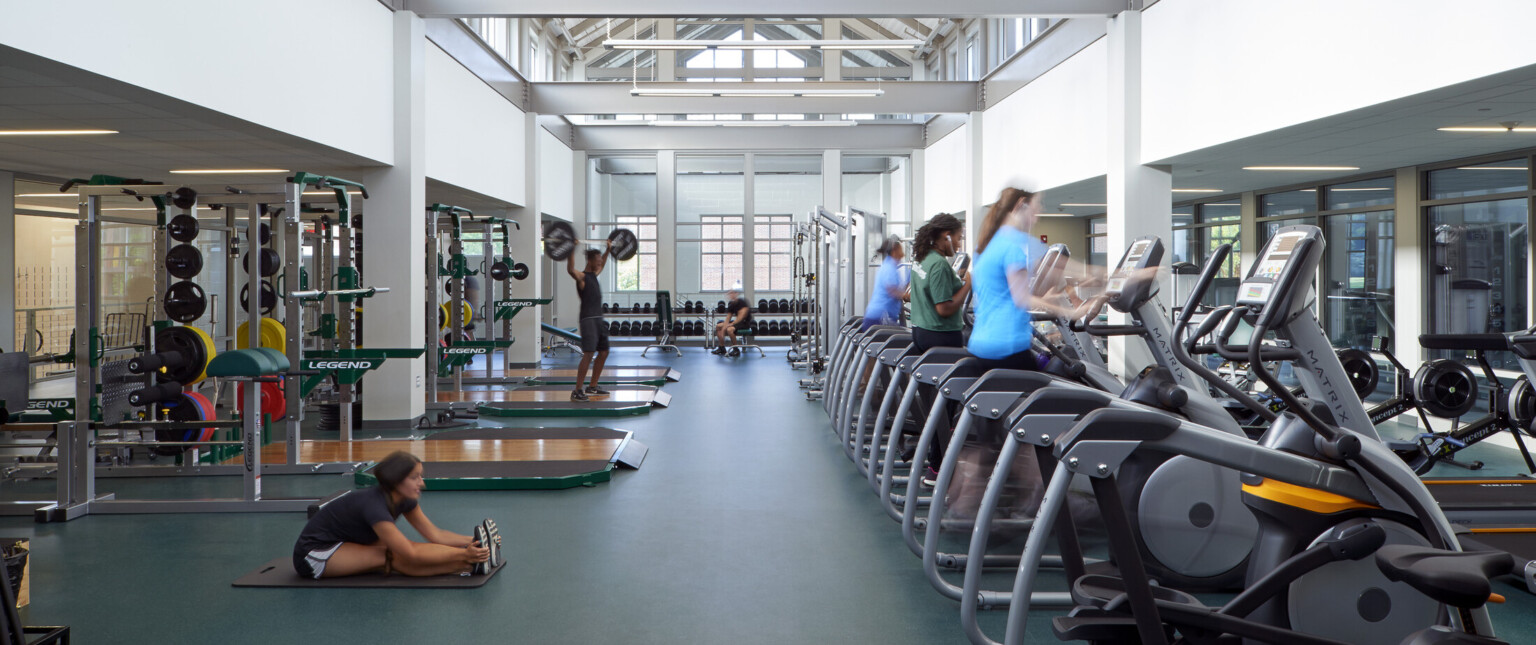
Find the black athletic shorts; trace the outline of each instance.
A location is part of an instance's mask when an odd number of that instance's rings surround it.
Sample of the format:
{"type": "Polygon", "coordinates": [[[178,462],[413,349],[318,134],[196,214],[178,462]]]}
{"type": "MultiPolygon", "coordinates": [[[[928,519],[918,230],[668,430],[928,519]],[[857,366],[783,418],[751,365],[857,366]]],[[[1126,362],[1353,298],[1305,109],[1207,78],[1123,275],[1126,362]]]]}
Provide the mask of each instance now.
{"type": "Polygon", "coordinates": [[[601,351],[606,351],[610,350],[609,334],[602,318],[598,317],[591,317],[580,320],[579,330],[581,338],[581,348],[583,353],[591,353],[601,351]]]}

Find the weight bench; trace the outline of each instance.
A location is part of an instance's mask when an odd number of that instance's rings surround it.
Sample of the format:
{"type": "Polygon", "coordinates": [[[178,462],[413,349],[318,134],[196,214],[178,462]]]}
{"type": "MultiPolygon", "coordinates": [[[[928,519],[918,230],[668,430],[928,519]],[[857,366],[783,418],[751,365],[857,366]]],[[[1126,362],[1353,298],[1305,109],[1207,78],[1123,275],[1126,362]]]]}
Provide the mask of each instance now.
{"type": "Polygon", "coordinates": [[[643,358],[650,349],[654,348],[664,351],[671,351],[681,355],[681,351],[672,343],[672,328],[674,320],[669,291],[658,291],[656,307],[657,315],[657,342],[645,347],[642,352],[643,358]]]}
{"type": "Polygon", "coordinates": [[[552,354],[556,349],[569,349],[580,354],[579,347],[580,336],[576,332],[558,327],[545,323],[541,323],[542,330],[550,337],[550,341],[543,350],[546,355],[552,354]]]}
{"type": "Polygon", "coordinates": [[[755,322],[753,327],[749,327],[735,330],[738,338],[738,344],[733,347],[744,350],[749,349],[755,349],[760,352],[760,357],[765,357],[765,353],[763,349],[752,341],[755,337],[755,322]]]}

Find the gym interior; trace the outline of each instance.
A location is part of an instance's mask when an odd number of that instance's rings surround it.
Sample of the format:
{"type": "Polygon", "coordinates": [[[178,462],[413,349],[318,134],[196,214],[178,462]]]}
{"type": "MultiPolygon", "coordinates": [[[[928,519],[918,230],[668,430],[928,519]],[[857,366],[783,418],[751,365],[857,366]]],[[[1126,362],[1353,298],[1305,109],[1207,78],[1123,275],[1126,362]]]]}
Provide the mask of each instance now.
{"type": "Polygon", "coordinates": [[[1524,0],[1238,3],[1219,0],[844,0],[787,7],[690,0],[552,5],[501,0],[358,0],[238,2],[69,0],[0,7],[0,406],[0,642],[507,642],[1499,644],[1536,642],[1536,322],[1530,228],[1536,197],[1536,55],[1525,39],[1536,5],[1524,0]]]}

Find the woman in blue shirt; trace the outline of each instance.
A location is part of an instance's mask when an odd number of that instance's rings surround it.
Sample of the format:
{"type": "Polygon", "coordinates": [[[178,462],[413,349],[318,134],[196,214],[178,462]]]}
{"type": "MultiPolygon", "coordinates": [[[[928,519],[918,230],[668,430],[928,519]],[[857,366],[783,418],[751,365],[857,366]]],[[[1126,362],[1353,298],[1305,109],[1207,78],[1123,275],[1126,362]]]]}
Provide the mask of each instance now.
{"type": "Polygon", "coordinates": [[[1029,232],[1038,217],[1041,195],[1014,188],[1005,188],[983,220],[978,242],[978,256],[973,268],[975,323],[966,349],[981,361],[984,368],[1039,369],[1037,355],[1032,351],[1032,319],[1030,313],[1030,275],[1047,247],[1029,232]]]}
{"type": "Polygon", "coordinates": [[[883,259],[876,275],[871,297],[867,307],[861,331],[875,325],[896,325],[900,323],[900,315],[908,284],[908,278],[901,268],[901,263],[905,256],[903,245],[898,236],[892,235],[887,237],[877,251],[883,259]]]}

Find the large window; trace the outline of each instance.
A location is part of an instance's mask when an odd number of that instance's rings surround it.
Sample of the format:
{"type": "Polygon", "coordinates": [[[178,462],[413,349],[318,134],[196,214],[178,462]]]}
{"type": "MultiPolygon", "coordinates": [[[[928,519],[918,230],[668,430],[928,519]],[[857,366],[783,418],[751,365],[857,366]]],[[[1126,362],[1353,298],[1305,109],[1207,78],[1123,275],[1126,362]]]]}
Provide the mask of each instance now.
{"type": "Polygon", "coordinates": [[[904,240],[910,240],[912,232],[907,204],[907,185],[908,159],[904,157],[886,156],[844,156],[843,160],[842,195],[844,208],[855,208],[871,213],[884,214],[886,224],[886,233],[898,235],[904,240]]]}
{"type": "Polygon", "coordinates": [[[757,292],[788,291],[792,289],[792,220],[805,221],[807,214],[820,205],[822,193],[822,157],[817,155],[756,155],[754,159],[752,252],[753,256],[753,289],[757,292]]]}
{"type": "Polygon", "coordinates": [[[677,157],[676,192],[677,233],[676,280],[678,290],[684,294],[723,291],[742,284],[745,252],[745,207],[744,156],[681,156],[677,157]]]}
{"type": "MultiPolygon", "coordinates": [[[[1426,222],[1430,255],[1428,277],[1431,308],[1430,327],[1435,333],[1507,333],[1525,329],[1529,322],[1527,270],[1529,259],[1528,234],[1530,204],[1529,157],[1497,162],[1459,165],[1425,172],[1426,222]]],[[[1519,369],[1518,361],[1508,352],[1490,353],[1489,359],[1496,368],[1519,369]]],[[[1437,356],[1454,354],[1450,352],[1434,352],[1437,356]]]]}
{"type": "Polygon", "coordinates": [[[1260,247],[1281,227],[1302,224],[1318,225],[1323,229],[1326,250],[1318,283],[1319,315],[1333,345],[1339,348],[1371,349],[1377,336],[1393,336],[1395,220],[1395,179],[1390,175],[1260,195],[1260,247]]]}
{"type": "Polygon", "coordinates": [[[654,156],[617,156],[613,157],[594,157],[589,161],[588,230],[585,237],[604,240],[616,227],[630,228],[640,241],[640,250],[632,260],[610,262],[603,280],[616,291],[653,291],[657,289],[657,191],[656,162],[654,156]]]}
{"type": "Polygon", "coordinates": [[[1186,263],[1182,271],[1175,270],[1173,305],[1180,307],[1197,280],[1199,270],[1221,244],[1230,244],[1234,247],[1202,300],[1202,304],[1215,306],[1234,303],[1237,285],[1241,277],[1241,248],[1239,236],[1240,203],[1233,197],[1212,202],[1179,206],[1174,208],[1171,252],[1171,264],[1186,263]]]}

